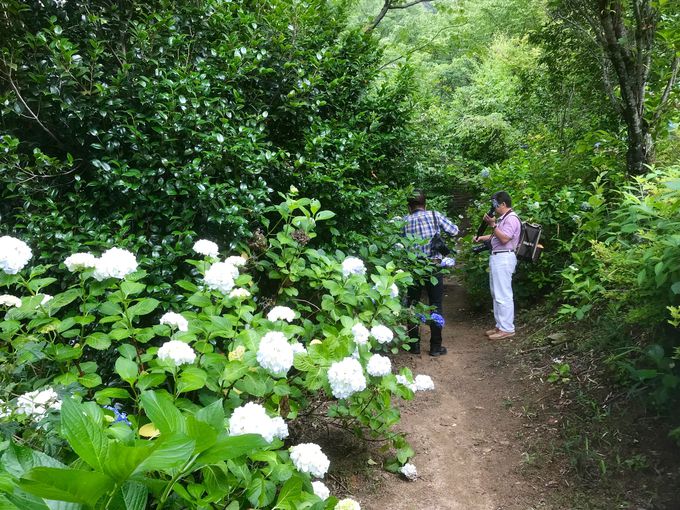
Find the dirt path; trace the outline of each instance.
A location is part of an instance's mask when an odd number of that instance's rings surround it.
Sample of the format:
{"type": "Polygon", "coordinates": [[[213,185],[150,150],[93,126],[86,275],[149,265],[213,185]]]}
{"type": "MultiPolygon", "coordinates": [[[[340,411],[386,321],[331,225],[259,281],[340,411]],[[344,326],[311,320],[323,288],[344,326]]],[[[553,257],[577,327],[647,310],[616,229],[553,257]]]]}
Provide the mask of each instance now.
{"type": "Polygon", "coordinates": [[[443,345],[449,349],[446,356],[434,358],[427,354],[428,341],[425,333],[422,356],[399,354],[395,364],[409,366],[415,374],[429,374],[435,382],[435,392],[418,392],[413,401],[401,403],[402,419],[399,430],[406,432],[416,454],[412,460],[418,470],[419,478],[413,483],[390,475],[377,492],[360,496],[363,510],[525,510],[544,508],[539,488],[530,486],[520,472],[522,461],[521,437],[523,422],[511,405],[519,389],[516,376],[506,362],[506,347],[486,340],[484,333],[492,324],[482,322],[466,308],[466,299],[460,286],[449,281],[445,289],[444,307],[446,322],[443,345]]]}

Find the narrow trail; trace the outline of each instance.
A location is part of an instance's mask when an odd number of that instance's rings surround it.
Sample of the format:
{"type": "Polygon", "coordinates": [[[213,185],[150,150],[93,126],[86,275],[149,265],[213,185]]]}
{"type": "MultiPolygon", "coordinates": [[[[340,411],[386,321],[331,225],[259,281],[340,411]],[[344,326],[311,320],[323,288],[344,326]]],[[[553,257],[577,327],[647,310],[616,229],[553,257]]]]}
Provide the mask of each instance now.
{"type": "Polygon", "coordinates": [[[402,419],[399,430],[405,432],[416,453],[412,461],[418,469],[419,479],[412,483],[392,475],[374,494],[361,495],[362,508],[368,510],[524,510],[543,508],[541,488],[531,486],[521,474],[522,452],[521,441],[523,421],[511,404],[520,389],[519,374],[513,375],[514,367],[507,365],[506,346],[491,342],[484,335],[484,331],[492,326],[491,321],[483,322],[469,310],[462,288],[450,280],[445,286],[444,313],[446,323],[442,344],[448,348],[448,355],[436,358],[428,356],[428,332],[423,335],[423,355],[399,354],[396,366],[409,366],[415,374],[429,374],[435,382],[435,392],[418,392],[413,400],[401,403],[402,419]]]}

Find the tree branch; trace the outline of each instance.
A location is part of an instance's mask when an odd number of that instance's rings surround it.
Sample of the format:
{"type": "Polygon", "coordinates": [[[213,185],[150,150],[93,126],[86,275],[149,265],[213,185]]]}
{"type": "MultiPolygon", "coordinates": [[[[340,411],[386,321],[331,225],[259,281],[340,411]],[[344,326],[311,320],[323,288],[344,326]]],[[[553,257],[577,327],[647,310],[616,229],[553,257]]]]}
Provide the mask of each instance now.
{"type": "Polygon", "coordinates": [[[9,83],[11,87],[14,91],[18,99],[30,115],[47,134],[62,148],[65,147],[61,140],[54,135],[42,122],[36,114],[32,110],[22,96],[19,90],[12,77],[12,72],[11,67],[8,66],[8,70],[7,77],[9,83]]]}
{"type": "Polygon", "coordinates": [[[364,30],[365,32],[369,32],[376,28],[377,26],[382,20],[386,15],[389,10],[402,9],[408,8],[418,4],[426,2],[431,0],[412,0],[411,2],[404,4],[393,4],[393,0],[384,0],[383,6],[378,14],[371,23],[364,30]]]}
{"type": "Polygon", "coordinates": [[[680,56],[675,56],[671,65],[671,75],[667,83],[659,103],[652,120],[653,125],[658,122],[669,99],[671,93],[674,87],[678,77],[678,73],[680,69],[680,56]]]}

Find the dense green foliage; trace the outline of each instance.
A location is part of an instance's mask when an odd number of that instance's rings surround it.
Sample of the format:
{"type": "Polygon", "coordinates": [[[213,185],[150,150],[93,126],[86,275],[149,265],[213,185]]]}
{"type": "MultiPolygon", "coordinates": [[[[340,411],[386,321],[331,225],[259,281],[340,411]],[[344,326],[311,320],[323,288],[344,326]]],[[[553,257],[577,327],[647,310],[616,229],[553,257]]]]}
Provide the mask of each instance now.
{"type": "Polygon", "coordinates": [[[366,233],[385,206],[384,185],[404,184],[409,169],[403,150],[404,122],[408,115],[408,72],[381,86],[375,86],[380,54],[374,40],[357,30],[344,30],[344,10],[321,1],[309,3],[261,1],[250,5],[222,1],[122,3],[114,2],[40,2],[26,3],[6,0],[0,6],[7,15],[0,20],[2,139],[2,216],[5,223],[32,240],[40,253],[63,256],[84,244],[106,246],[117,241],[152,259],[151,264],[167,274],[176,274],[180,262],[173,259],[196,233],[235,245],[252,235],[274,190],[286,190],[291,184],[326,203],[332,201],[338,228],[366,233]]]}

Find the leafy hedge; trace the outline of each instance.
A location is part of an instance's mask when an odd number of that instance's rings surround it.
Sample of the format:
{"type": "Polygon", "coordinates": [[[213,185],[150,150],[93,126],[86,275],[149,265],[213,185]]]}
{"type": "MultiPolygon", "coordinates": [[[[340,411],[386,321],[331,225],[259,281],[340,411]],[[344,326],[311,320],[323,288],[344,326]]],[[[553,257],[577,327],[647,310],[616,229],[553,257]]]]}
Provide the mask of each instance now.
{"type": "Polygon", "coordinates": [[[187,249],[196,233],[234,246],[254,233],[273,191],[286,191],[291,184],[333,206],[338,215],[334,223],[342,231],[369,232],[376,212],[382,212],[389,199],[384,197],[385,186],[406,180],[410,167],[402,148],[409,111],[409,76],[406,71],[380,87],[375,84],[380,54],[374,39],[358,30],[344,30],[345,11],[321,0],[306,3],[262,1],[247,4],[212,0],[184,3],[156,0],[148,2],[25,2],[1,0],[0,10],[8,14],[0,19],[0,159],[3,183],[0,214],[14,232],[34,240],[34,247],[48,259],[65,255],[85,244],[102,247],[124,240],[130,249],[151,259],[148,264],[169,276],[184,271],[175,254],[187,249]],[[380,197],[375,210],[365,208],[367,202],[380,197]]]}

